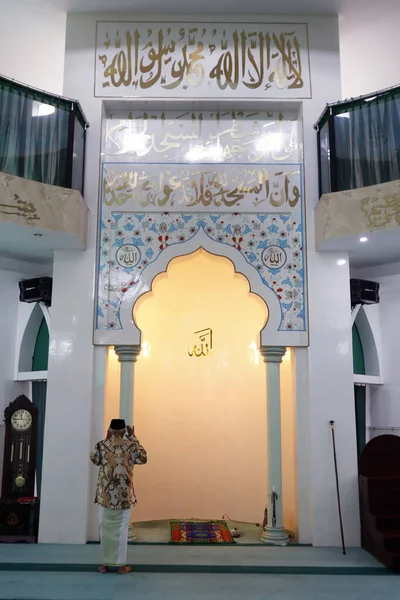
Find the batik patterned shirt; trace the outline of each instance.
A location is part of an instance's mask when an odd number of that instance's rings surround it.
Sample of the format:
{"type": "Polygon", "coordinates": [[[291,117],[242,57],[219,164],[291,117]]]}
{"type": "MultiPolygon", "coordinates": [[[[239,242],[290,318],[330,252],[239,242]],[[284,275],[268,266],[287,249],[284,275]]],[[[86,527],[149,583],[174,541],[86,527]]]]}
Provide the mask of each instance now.
{"type": "Polygon", "coordinates": [[[100,467],[99,471],[98,478],[95,502],[105,508],[124,510],[129,509],[136,504],[136,499],[133,484],[133,468],[135,464],[146,464],[148,455],[135,436],[125,437],[112,436],[108,438],[97,443],[94,451],[90,455],[90,459],[95,465],[100,467]]]}

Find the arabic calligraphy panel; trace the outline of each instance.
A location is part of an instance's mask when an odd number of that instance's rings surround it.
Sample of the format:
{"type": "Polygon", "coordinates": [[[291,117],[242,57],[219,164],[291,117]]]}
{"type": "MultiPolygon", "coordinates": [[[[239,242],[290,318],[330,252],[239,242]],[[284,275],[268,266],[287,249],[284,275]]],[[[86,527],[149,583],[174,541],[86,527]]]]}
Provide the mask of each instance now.
{"type": "Polygon", "coordinates": [[[253,164],[276,163],[302,163],[301,125],[297,110],[271,111],[242,110],[208,111],[191,110],[187,111],[128,110],[113,112],[105,121],[105,137],[102,150],[105,162],[223,163],[249,163],[253,164]]]}
{"type": "Polygon", "coordinates": [[[96,37],[95,95],[101,97],[135,97],[146,95],[155,98],[223,98],[311,98],[307,25],[303,23],[223,23],[147,22],[97,22],[96,37]]]}
{"type": "Polygon", "coordinates": [[[296,112],[219,111],[129,111],[129,107],[123,112],[107,116],[103,130],[99,243],[100,255],[98,282],[96,330],[121,330],[120,307],[129,290],[129,303],[134,303],[141,289],[150,283],[146,281],[146,269],[168,248],[180,255],[179,245],[188,242],[196,246],[196,235],[207,236],[212,242],[228,245],[243,256],[250,270],[254,269],[261,280],[260,294],[264,285],[274,292],[281,308],[275,322],[280,322],[279,332],[306,332],[305,307],[305,278],[303,261],[302,142],[301,123],[296,112]]]}
{"type": "Polygon", "coordinates": [[[103,164],[102,185],[102,197],[105,210],[152,211],[180,211],[223,212],[244,211],[248,212],[292,210],[296,212],[301,211],[301,165],[292,165],[284,167],[273,165],[189,164],[116,164],[103,164]]]}

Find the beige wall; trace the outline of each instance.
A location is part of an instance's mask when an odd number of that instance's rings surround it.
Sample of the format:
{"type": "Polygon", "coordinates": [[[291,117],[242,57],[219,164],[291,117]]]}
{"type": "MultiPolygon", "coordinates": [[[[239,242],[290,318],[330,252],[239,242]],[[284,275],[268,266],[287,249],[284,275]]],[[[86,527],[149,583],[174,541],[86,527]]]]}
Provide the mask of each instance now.
{"type": "Polygon", "coordinates": [[[378,2],[374,5],[366,6],[364,0],[353,0],[348,2],[339,19],[340,54],[342,89],[342,98],[348,98],[355,97],[399,84],[400,80],[400,55],[398,49],[398,27],[400,20],[400,2],[396,0],[387,0],[383,3],[378,2]]]}
{"type": "MultiPolygon", "coordinates": [[[[136,364],[134,414],[136,433],[149,453],[149,463],[135,470],[135,481],[138,503],[133,515],[135,521],[177,518],[222,518],[224,514],[237,521],[262,522],[267,491],[266,470],[266,369],[257,350],[259,330],[263,327],[267,314],[266,306],[260,298],[250,293],[247,280],[241,274],[235,274],[231,263],[226,258],[213,256],[201,250],[193,255],[177,258],[171,262],[167,272],[157,277],[152,291],[137,303],[135,318],[143,333],[142,345],[143,351],[136,364]],[[206,327],[213,328],[213,355],[204,357],[189,357],[188,351],[197,340],[193,332],[206,327]]],[[[294,425],[292,368],[289,354],[282,367],[282,384],[284,488],[284,513],[287,526],[294,531],[297,527],[297,511],[293,429],[294,425]]],[[[114,353],[110,349],[107,372],[105,426],[117,412],[119,366],[114,353]]]]}
{"type": "Polygon", "coordinates": [[[37,88],[57,94],[62,94],[63,86],[66,28],[66,12],[39,0],[14,0],[10,2],[6,0],[0,0],[0,74],[37,88]]]}

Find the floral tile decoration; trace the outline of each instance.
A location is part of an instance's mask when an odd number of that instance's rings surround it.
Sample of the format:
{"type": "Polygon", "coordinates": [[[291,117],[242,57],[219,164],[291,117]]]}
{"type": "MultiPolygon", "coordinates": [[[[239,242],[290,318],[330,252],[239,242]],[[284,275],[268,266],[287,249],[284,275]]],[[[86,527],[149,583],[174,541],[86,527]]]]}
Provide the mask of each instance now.
{"type": "Polygon", "coordinates": [[[282,314],[280,330],[305,331],[303,241],[302,223],[294,220],[292,213],[227,213],[223,214],[189,213],[155,213],[111,212],[108,219],[101,220],[101,231],[99,269],[99,291],[97,309],[97,329],[122,329],[119,315],[120,305],[127,290],[137,282],[141,274],[168,246],[181,244],[194,237],[201,229],[215,242],[232,246],[243,255],[249,265],[257,271],[264,285],[268,286],[278,296],[282,314]]]}
{"type": "Polygon", "coordinates": [[[105,118],[103,130],[97,278],[96,330],[116,331],[109,339],[113,344],[122,329],[121,308],[128,291],[132,304],[151,282],[157,269],[156,264],[146,279],[146,271],[168,247],[168,257],[186,254],[202,244],[194,238],[207,236],[214,244],[221,246],[221,255],[234,256],[233,248],[249,266],[242,273],[260,278],[259,294],[266,300],[274,293],[279,302],[280,314],[278,332],[306,332],[306,280],[304,262],[303,158],[301,124],[298,114],[292,109],[281,111],[211,110],[132,110],[117,107],[116,111],[105,118]]]}

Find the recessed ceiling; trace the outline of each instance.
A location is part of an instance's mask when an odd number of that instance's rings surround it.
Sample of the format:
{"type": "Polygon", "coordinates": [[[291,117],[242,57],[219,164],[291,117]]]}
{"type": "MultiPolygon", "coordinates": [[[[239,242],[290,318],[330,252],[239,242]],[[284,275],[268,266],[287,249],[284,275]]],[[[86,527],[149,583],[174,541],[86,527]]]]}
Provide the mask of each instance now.
{"type": "MultiPolygon", "coordinates": [[[[183,15],[194,14],[198,15],[217,14],[224,16],[229,8],[229,15],[258,14],[272,15],[277,14],[337,14],[349,0],[267,0],[249,0],[245,2],[238,0],[205,0],[200,4],[196,2],[187,3],[181,0],[171,0],[167,3],[163,0],[42,0],[45,4],[70,12],[118,12],[151,14],[156,12],[160,14],[175,14],[179,13],[183,15]]],[[[352,0],[353,3],[359,1],[352,0]]]]}
{"type": "Polygon", "coordinates": [[[400,260],[400,228],[395,228],[390,230],[370,232],[365,234],[365,236],[356,235],[344,237],[331,238],[323,241],[318,249],[323,252],[348,253],[351,267],[357,269],[376,266],[385,264],[398,263],[400,260]],[[363,243],[359,240],[363,238],[363,243]]]}
{"type": "MultiPolygon", "coordinates": [[[[270,15],[292,15],[296,17],[304,15],[360,15],[362,20],[373,17],[376,13],[389,15],[390,11],[398,11],[399,0],[382,0],[378,3],[374,0],[246,0],[205,0],[200,4],[196,2],[187,3],[182,0],[171,0],[167,3],[163,0],[29,0],[30,4],[38,7],[77,13],[90,13],[88,12],[138,14],[147,18],[160,18],[161,15],[168,19],[168,15],[178,15],[182,18],[192,15],[209,20],[210,15],[214,16],[218,15],[218,20],[229,20],[230,16],[254,15],[265,15],[265,20],[270,15]]],[[[0,7],[6,11],[9,6],[9,0],[0,0],[0,7]]],[[[27,0],[19,0],[23,4],[27,0]]]]}

